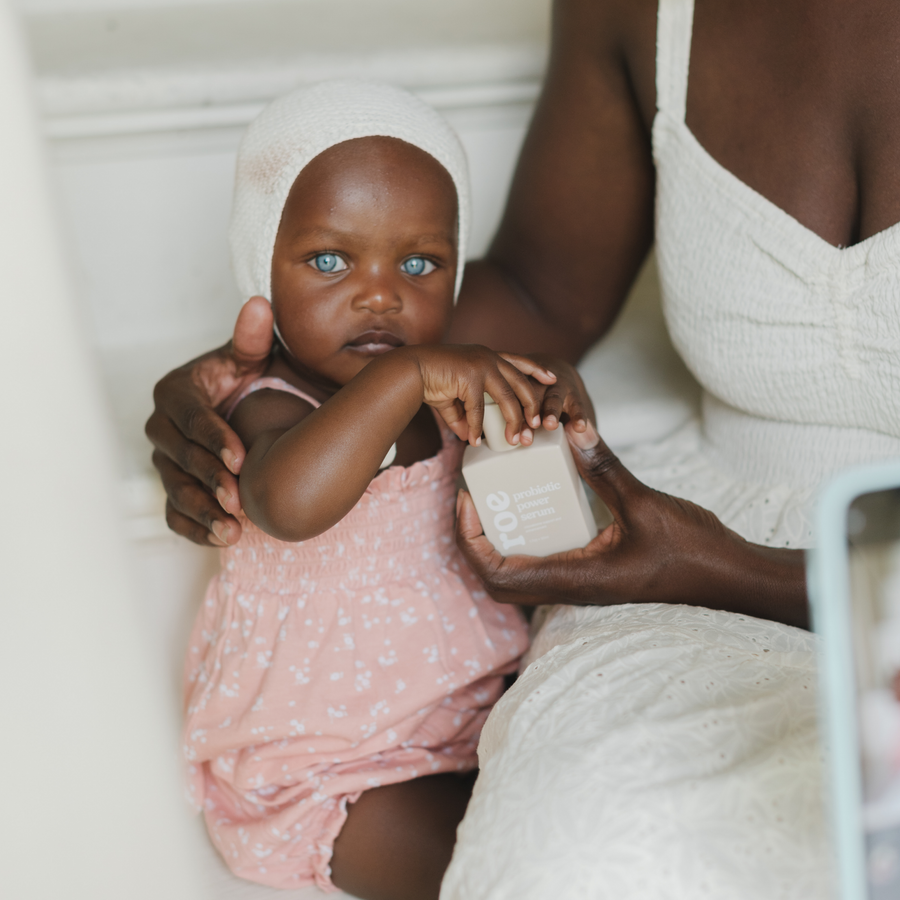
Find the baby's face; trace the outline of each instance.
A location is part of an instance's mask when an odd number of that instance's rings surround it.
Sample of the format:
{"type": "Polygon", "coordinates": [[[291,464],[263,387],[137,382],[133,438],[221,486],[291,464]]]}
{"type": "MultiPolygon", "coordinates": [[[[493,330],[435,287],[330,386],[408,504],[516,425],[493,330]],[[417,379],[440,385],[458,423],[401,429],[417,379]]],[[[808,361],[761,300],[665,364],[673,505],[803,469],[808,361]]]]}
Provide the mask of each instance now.
{"type": "Polygon", "coordinates": [[[402,345],[440,342],[448,326],[452,310],[457,257],[457,202],[453,181],[445,169],[427,153],[398,139],[370,137],[340,143],[319,155],[299,174],[288,196],[275,242],[272,267],[272,298],[276,322],[290,353],[289,362],[303,377],[343,386],[376,356],[402,345]]]}

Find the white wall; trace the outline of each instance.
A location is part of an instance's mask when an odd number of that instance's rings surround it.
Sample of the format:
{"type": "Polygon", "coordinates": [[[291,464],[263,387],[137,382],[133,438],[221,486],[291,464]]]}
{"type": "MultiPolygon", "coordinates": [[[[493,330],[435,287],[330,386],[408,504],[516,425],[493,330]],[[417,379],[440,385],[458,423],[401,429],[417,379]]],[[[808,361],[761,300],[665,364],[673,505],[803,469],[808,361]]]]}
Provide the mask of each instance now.
{"type": "Polygon", "coordinates": [[[2,564],[3,651],[0,655],[0,719],[3,723],[0,765],[5,776],[0,831],[0,896],[25,900],[185,899],[198,897],[190,877],[189,838],[178,792],[176,756],[177,738],[162,681],[155,676],[138,622],[115,497],[111,427],[103,412],[96,372],[69,285],[34,112],[25,58],[5,3],[0,2],[0,102],[5,126],[0,131],[0,264],[6,291],[0,346],[0,402],[4,426],[0,463],[4,477],[3,515],[0,519],[0,557],[2,564]]]}

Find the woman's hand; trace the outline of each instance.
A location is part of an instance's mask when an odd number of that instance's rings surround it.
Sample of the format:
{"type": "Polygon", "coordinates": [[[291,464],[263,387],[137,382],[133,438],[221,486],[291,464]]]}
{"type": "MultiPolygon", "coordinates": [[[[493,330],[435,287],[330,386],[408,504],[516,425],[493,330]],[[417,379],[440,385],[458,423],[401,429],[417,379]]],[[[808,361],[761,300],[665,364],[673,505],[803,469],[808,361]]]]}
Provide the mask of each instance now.
{"type": "Polygon", "coordinates": [[[712,513],[688,501],[657,492],[642,484],[622,465],[589,424],[582,433],[568,425],[566,429],[578,468],[587,482],[608,507],[614,520],[585,547],[543,558],[519,556],[504,557],[486,540],[469,494],[461,491],[458,503],[457,543],[495,600],[520,604],[557,603],[608,605],[635,602],[667,602],[721,609],[806,627],[808,620],[803,553],[753,545],[726,527],[712,513]]]}
{"type": "Polygon", "coordinates": [[[236,323],[233,340],[227,345],[204,355],[169,373],[154,388],[156,408],[144,428],[154,447],[153,462],[160,475],[167,494],[166,517],[169,528],[200,545],[222,546],[235,543],[240,538],[241,528],[234,516],[241,510],[236,477],[245,458],[245,449],[239,438],[216,411],[253,379],[265,370],[272,347],[273,322],[270,304],[264,298],[254,297],[243,306],[236,323]]]}
{"type": "Polygon", "coordinates": [[[484,393],[488,393],[500,408],[507,423],[506,438],[509,443],[529,445],[533,439],[533,429],[541,424],[541,397],[556,381],[555,373],[527,357],[506,353],[498,353],[479,345],[424,345],[405,348],[417,361],[423,382],[424,402],[436,409],[457,437],[475,446],[480,442],[484,415],[484,393]]]}

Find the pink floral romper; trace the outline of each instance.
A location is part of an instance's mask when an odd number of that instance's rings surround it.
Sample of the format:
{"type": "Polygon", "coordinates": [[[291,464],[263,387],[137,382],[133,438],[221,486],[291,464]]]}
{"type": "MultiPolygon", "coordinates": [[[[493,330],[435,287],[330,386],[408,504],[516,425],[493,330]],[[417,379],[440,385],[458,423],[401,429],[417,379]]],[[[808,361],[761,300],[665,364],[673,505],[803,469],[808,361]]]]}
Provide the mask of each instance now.
{"type": "MultiPolygon", "coordinates": [[[[184,739],[192,801],[204,811],[210,836],[231,869],[240,877],[284,889],[312,884],[333,891],[329,864],[333,843],[347,816],[347,805],[367,789],[439,772],[471,770],[477,766],[476,745],[483,723],[527,644],[526,627],[517,609],[493,603],[458,551],[453,534],[455,492],[463,445],[442,427],[443,447],[436,456],[408,467],[391,467],[378,474],[356,506],[333,529],[300,544],[278,541],[242,517],[243,536],[237,545],[223,550],[221,572],[211,581],[191,634],[186,663],[186,715],[184,739]]],[[[244,392],[265,388],[285,390],[317,403],[280,379],[262,378],[244,392]]]]}

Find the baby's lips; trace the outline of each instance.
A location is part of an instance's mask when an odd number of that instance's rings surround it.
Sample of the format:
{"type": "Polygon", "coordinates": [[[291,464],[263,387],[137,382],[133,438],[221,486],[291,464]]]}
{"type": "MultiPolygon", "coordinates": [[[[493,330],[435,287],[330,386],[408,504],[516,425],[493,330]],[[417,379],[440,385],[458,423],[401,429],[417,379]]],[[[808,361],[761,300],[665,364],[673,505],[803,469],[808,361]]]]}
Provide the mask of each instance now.
{"type": "Polygon", "coordinates": [[[373,344],[379,345],[384,344],[394,347],[404,346],[405,342],[402,338],[391,332],[378,330],[371,330],[361,334],[352,340],[348,342],[348,346],[354,346],[358,347],[373,344]]]}

